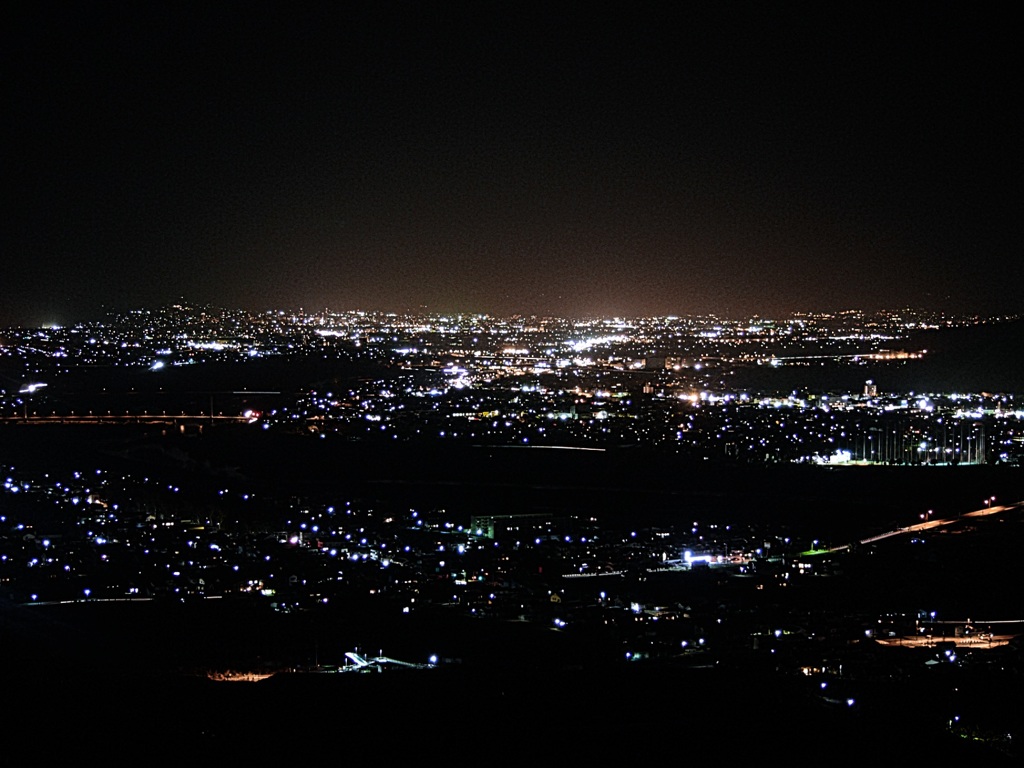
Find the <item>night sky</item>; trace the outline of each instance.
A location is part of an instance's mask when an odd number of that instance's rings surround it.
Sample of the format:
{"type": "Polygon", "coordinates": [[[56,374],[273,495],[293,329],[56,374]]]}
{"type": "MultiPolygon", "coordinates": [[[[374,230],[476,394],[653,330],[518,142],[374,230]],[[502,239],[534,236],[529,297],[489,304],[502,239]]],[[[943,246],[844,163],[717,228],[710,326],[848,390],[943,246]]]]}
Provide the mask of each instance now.
{"type": "Polygon", "coordinates": [[[244,3],[29,3],[2,12],[5,204],[0,325],[65,323],[178,300],[241,308],[369,309],[544,314],[778,314],[790,311],[909,306],[990,314],[1022,309],[1020,162],[1014,104],[1019,101],[1019,25],[997,11],[936,2],[920,10],[867,12],[856,5],[797,11],[781,7],[662,12],[621,3],[614,9],[505,2],[299,5],[256,1],[244,3]]]}

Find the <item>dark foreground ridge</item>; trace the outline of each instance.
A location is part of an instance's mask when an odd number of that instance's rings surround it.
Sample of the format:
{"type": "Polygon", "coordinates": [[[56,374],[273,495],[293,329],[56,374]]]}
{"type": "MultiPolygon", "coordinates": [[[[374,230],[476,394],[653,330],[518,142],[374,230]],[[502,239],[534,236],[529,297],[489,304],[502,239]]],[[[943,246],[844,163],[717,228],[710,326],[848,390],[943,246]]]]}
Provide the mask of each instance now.
{"type": "MultiPolygon", "coordinates": [[[[632,760],[667,750],[681,759],[771,759],[829,755],[876,761],[981,759],[990,765],[1013,764],[1020,751],[1004,734],[1021,734],[1022,667],[1019,641],[995,645],[981,626],[975,646],[957,646],[958,664],[946,652],[961,627],[921,623],[920,608],[958,619],[1021,619],[1024,607],[1017,591],[1020,513],[961,520],[919,536],[903,534],[840,553],[757,560],[750,574],[731,568],[661,572],[645,567],[596,579],[563,579],[555,558],[523,562],[544,568],[529,584],[503,585],[506,593],[536,600],[522,613],[473,616],[468,599],[444,604],[458,574],[420,575],[423,607],[404,614],[407,594],[373,595],[378,582],[357,580],[314,607],[251,593],[181,599],[164,590],[141,602],[85,600],[42,605],[6,597],[0,604],[0,640],[9,660],[0,682],[10,703],[9,730],[41,745],[52,732],[78,743],[205,762],[287,756],[381,759],[428,751],[458,757],[559,755],[572,760],[632,760]],[[433,668],[341,674],[347,651],[422,663],[436,654],[433,668]],[[936,636],[926,644],[895,641],[924,627],[936,636]],[[231,671],[269,677],[257,682],[212,680],[231,671]],[[550,601],[540,588],[560,589],[561,605],[550,601]],[[786,576],[809,563],[812,574],[786,576]]],[[[86,456],[131,475],[157,473],[163,486],[179,483],[195,495],[173,502],[194,511],[206,486],[258,483],[258,496],[281,490],[315,499],[328,490],[389,509],[444,507],[455,521],[482,509],[531,512],[553,509],[593,513],[610,531],[688,532],[691,520],[733,522],[737,532],[784,530],[796,538],[821,529],[838,542],[915,519],[924,502],[974,508],[985,490],[1007,500],[1020,483],[1019,467],[751,468],[693,462],[637,452],[555,452],[461,447],[430,452],[278,437],[236,440],[226,428],[197,440],[105,435],[98,445],[75,428],[64,442],[50,441],[45,427],[32,427],[16,443],[21,465],[75,468],[86,456]]],[[[323,562],[323,551],[277,545],[264,551],[294,564],[323,562]]],[[[271,504],[249,521],[253,529],[275,520],[271,504]]]]}
{"type": "MultiPolygon", "coordinates": [[[[510,756],[520,759],[555,753],[569,760],[636,760],[656,748],[692,759],[792,759],[800,755],[843,755],[844,759],[871,760],[885,764],[913,760],[983,759],[986,765],[1012,765],[1012,756],[948,732],[919,701],[929,689],[887,686],[879,704],[867,710],[849,709],[810,694],[803,682],[758,669],[689,669],[658,663],[645,666],[593,669],[472,669],[467,667],[366,675],[280,674],[259,683],[216,683],[202,677],[100,674],[55,677],[41,669],[4,674],[4,689],[19,701],[7,721],[8,733],[42,748],[49,736],[58,732],[63,743],[89,744],[92,753],[158,755],[208,764],[227,759],[283,758],[299,750],[305,759],[345,755],[346,759],[399,759],[428,751],[459,759],[510,756]]],[[[1005,695],[998,704],[1012,707],[1016,701],[1005,695]]]]}

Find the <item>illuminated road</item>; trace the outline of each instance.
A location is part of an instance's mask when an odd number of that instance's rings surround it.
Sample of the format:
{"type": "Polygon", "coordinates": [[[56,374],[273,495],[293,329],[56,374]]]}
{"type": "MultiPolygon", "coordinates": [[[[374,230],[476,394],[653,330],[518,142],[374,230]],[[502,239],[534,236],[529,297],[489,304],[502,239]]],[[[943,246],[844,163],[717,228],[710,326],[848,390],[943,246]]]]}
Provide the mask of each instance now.
{"type": "MultiPolygon", "coordinates": [[[[146,596],[122,597],[95,597],[88,596],[79,598],[45,601],[38,600],[21,603],[22,606],[41,606],[68,605],[88,603],[119,603],[142,602],[153,602],[155,598],[146,596]]],[[[223,599],[223,595],[211,595],[199,596],[191,595],[190,598],[200,597],[205,600],[223,599]]]]}
{"type": "MultiPolygon", "coordinates": [[[[929,520],[872,536],[861,540],[857,544],[868,544],[894,536],[910,533],[925,531],[957,523],[965,519],[984,517],[1005,512],[1016,509],[1024,508],[1024,500],[1013,504],[987,506],[980,509],[964,513],[955,518],[950,518],[929,520]]],[[[842,545],[831,549],[828,551],[840,551],[848,549],[850,545],[842,545]]]]}
{"type": "Polygon", "coordinates": [[[0,423],[29,424],[132,424],[142,423],[157,424],[192,422],[197,423],[224,422],[247,423],[252,419],[243,415],[217,415],[161,414],[126,414],[120,415],[100,414],[73,415],[17,416],[0,417],[0,423]]]}

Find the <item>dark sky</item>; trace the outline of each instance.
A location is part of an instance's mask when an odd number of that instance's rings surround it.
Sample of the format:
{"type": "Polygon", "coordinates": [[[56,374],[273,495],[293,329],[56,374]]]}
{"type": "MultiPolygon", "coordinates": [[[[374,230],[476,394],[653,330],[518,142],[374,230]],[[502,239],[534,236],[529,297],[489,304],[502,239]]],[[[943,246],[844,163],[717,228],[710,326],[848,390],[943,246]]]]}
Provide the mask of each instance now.
{"type": "Polygon", "coordinates": [[[102,308],[127,309],[177,300],[250,308],[373,309],[581,314],[781,313],[792,310],[911,306],[992,313],[1021,310],[1021,202],[1017,123],[1019,26],[1008,16],[942,3],[917,11],[742,9],[662,12],[621,3],[615,11],[535,9],[528,3],[335,3],[298,11],[283,3],[198,4],[155,2],[33,3],[2,12],[6,206],[0,325],[69,322],[97,316],[102,308]]]}

